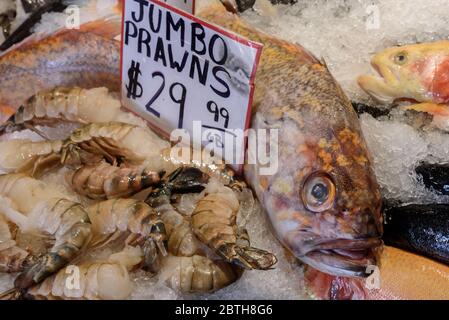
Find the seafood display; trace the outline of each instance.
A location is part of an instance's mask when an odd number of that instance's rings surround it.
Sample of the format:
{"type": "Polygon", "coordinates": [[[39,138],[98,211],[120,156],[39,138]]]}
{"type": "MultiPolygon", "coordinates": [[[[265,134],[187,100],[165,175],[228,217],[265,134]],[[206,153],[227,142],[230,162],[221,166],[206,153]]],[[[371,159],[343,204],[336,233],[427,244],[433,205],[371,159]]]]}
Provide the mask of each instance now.
{"type": "Polygon", "coordinates": [[[80,204],[69,200],[56,189],[50,188],[42,182],[21,174],[0,175],[1,213],[22,230],[30,232],[34,230],[54,236],[56,240],[54,245],[48,253],[24,269],[15,280],[15,287],[22,289],[28,288],[40,282],[66,265],[77,256],[90,239],[91,233],[91,225],[86,209],[80,204]]]}
{"type": "Polygon", "coordinates": [[[382,224],[380,191],[373,171],[369,154],[354,110],[350,102],[325,65],[303,48],[259,32],[246,25],[239,17],[226,11],[220,3],[198,10],[198,16],[264,45],[256,76],[256,84],[251,127],[255,129],[279,129],[279,167],[283,168],[271,176],[259,176],[258,166],[246,165],[245,176],[267,212],[272,225],[280,241],[300,260],[322,271],[337,275],[364,277],[367,265],[377,264],[373,250],[381,244],[382,224]]]}
{"type": "MultiPolygon", "coordinates": [[[[81,7],[82,23],[79,29],[57,28],[69,2],[52,0],[9,0],[0,6],[0,27],[6,41],[0,44],[0,89],[0,299],[72,299],[103,300],[173,297],[182,299],[275,298],[280,291],[289,298],[338,299],[449,299],[449,193],[446,174],[449,143],[445,143],[449,121],[448,40],[424,42],[414,39],[397,39],[399,46],[391,47],[395,36],[353,56],[348,66],[367,61],[370,52],[378,52],[370,62],[380,77],[350,75],[358,91],[355,95],[342,78],[338,61],[295,33],[285,36],[272,30],[304,19],[297,29],[310,35],[308,15],[321,5],[336,20],[345,18],[361,5],[345,1],[330,13],[328,1],[316,0],[311,4],[287,0],[197,0],[195,16],[263,46],[257,68],[251,109],[250,130],[276,130],[280,136],[276,148],[263,140],[263,149],[277,152],[278,171],[262,175],[263,164],[245,164],[240,171],[220,162],[209,164],[185,155],[205,151],[189,147],[182,150],[153,131],[143,119],[125,109],[120,100],[120,60],[121,0],[73,2],[81,7]],[[407,169],[386,180],[382,164],[400,166],[399,151],[408,154],[407,169]],[[114,15],[91,17],[88,10],[100,11],[105,4],[114,15]],[[410,135],[410,143],[388,145],[394,136],[410,135]],[[45,24],[55,18],[55,31],[34,33],[35,28],[47,31],[45,24]],[[398,180],[393,193],[387,184],[392,180],[398,180]],[[411,180],[414,190],[405,190],[411,180]],[[379,144],[387,151],[379,155],[379,144]],[[2,277],[12,279],[7,285],[2,277]]],[[[330,41],[343,52],[350,47],[341,33],[330,41]]],[[[323,39],[315,39],[323,48],[323,39]]]]}
{"type": "Polygon", "coordinates": [[[120,33],[120,20],[116,21],[112,19],[103,21],[88,23],[78,30],[74,29],[65,30],[46,36],[42,34],[41,39],[29,38],[13,50],[8,51],[0,56],[0,80],[2,84],[0,88],[0,110],[2,114],[1,122],[5,121],[23,104],[32,96],[41,91],[53,89],[58,86],[80,86],[87,88],[104,86],[118,92],[120,83],[119,72],[119,52],[120,42],[112,39],[120,33]],[[48,68],[49,64],[56,66],[56,68],[48,68]],[[16,90],[24,87],[28,89],[16,90]]]}

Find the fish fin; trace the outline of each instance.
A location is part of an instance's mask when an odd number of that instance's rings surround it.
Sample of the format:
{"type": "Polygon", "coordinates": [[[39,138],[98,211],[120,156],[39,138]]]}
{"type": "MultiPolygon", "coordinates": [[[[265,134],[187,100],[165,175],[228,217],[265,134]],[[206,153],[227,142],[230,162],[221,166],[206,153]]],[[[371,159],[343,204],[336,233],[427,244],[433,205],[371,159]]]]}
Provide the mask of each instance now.
{"type": "Polygon", "coordinates": [[[429,103],[418,103],[420,104],[415,104],[403,107],[404,110],[413,110],[419,112],[424,112],[430,114],[434,116],[447,117],[449,117],[449,106],[441,104],[429,103]]]}

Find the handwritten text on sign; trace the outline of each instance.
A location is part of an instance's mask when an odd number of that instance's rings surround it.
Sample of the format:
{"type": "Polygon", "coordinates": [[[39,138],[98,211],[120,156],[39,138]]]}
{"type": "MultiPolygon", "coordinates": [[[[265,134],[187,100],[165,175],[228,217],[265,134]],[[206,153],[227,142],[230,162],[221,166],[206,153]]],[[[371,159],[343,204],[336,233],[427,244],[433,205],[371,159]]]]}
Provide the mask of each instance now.
{"type": "MultiPolygon", "coordinates": [[[[244,39],[156,0],[145,1],[139,0],[126,1],[124,12],[122,66],[122,97],[126,106],[147,120],[168,136],[173,129],[185,129],[192,134],[195,125],[200,121],[202,129],[202,144],[207,145],[212,141],[223,150],[234,129],[244,130],[248,127],[256,66],[260,55],[261,45],[244,39]]],[[[240,142],[239,147],[243,156],[244,143],[240,142]]],[[[236,161],[234,157],[226,161],[236,161]]]]}

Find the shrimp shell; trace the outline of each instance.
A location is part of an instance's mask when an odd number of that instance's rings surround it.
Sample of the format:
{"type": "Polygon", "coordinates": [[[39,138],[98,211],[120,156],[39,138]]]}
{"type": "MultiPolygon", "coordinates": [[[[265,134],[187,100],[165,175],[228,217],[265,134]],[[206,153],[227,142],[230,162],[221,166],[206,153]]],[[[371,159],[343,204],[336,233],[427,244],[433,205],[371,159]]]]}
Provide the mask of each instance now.
{"type": "Polygon", "coordinates": [[[93,205],[88,208],[88,213],[92,224],[94,236],[89,246],[98,246],[108,242],[110,237],[118,232],[129,232],[130,234],[125,243],[133,246],[140,245],[144,252],[144,269],[153,273],[158,272],[160,267],[159,254],[166,255],[166,251],[165,247],[166,237],[165,225],[157,213],[148,205],[141,201],[130,199],[114,199],[101,202],[93,205]]]}
{"type": "Polygon", "coordinates": [[[59,157],[54,158],[53,155],[57,155],[62,149],[62,141],[57,140],[55,141],[39,141],[35,142],[27,139],[20,139],[16,140],[0,141],[0,171],[5,173],[18,172],[26,172],[37,166],[43,167],[48,167],[53,164],[58,163],[59,157]]]}
{"type": "Polygon", "coordinates": [[[198,202],[197,206],[192,215],[192,229],[199,240],[206,244],[218,254],[229,262],[240,266],[247,269],[268,269],[277,262],[277,258],[272,254],[266,251],[250,247],[247,240],[244,246],[240,244],[243,232],[238,230],[236,220],[240,204],[234,192],[229,187],[223,187],[214,193],[210,193],[198,202]]]}
{"type": "Polygon", "coordinates": [[[42,281],[48,276],[62,268],[75,258],[89,241],[91,234],[91,226],[87,212],[82,205],[69,200],[56,189],[49,186],[42,182],[21,174],[12,174],[8,175],[0,175],[0,195],[3,199],[0,203],[0,212],[25,232],[30,231],[38,231],[55,236],[56,242],[50,251],[24,270],[15,280],[15,287],[22,289],[27,288],[42,281]]]}
{"type": "Polygon", "coordinates": [[[160,276],[167,281],[172,289],[176,289],[184,293],[210,293],[223,288],[238,280],[242,273],[242,270],[231,264],[222,261],[212,260],[206,257],[198,255],[188,257],[179,257],[171,256],[165,259],[164,264],[164,273],[160,276]]]}
{"type": "Polygon", "coordinates": [[[87,152],[100,155],[106,158],[109,162],[114,163],[121,159],[130,162],[142,163],[145,159],[152,158],[160,158],[160,150],[167,146],[167,142],[163,141],[148,129],[134,125],[120,122],[108,122],[106,123],[91,123],[74,131],[70,137],[64,142],[63,146],[62,161],[65,162],[68,156],[73,152],[80,149],[87,152]]]}
{"type": "Polygon", "coordinates": [[[90,89],[84,89],[77,87],[68,88],[64,87],[57,87],[53,89],[42,91],[33,96],[23,105],[18,110],[7,122],[0,127],[0,133],[21,130],[37,125],[54,126],[62,121],[79,123],[83,124],[99,122],[121,121],[133,123],[142,126],[142,122],[121,110],[121,105],[120,101],[111,95],[105,87],[90,89]]]}
{"type": "Polygon", "coordinates": [[[146,168],[132,167],[116,167],[102,161],[101,163],[92,165],[85,165],[77,170],[72,177],[71,182],[73,189],[78,193],[93,199],[109,199],[121,197],[128,197],[144,189],[159,183],[161,179],[161,174],[146,168]]]}
{"type": "Polygon", "coordinates": [[[134,287],[132,281],[129,276],[129,271],[136,265],[140,263],[141,257],[141,252],[136,248],[126,248],[122,252],[112,255],[105,261],[97,261],[85,262],[68,266],[39,284],[27,290],[24,296],[29,299],[72,299],[103,300],[120,300],[127,299],[131,294],[134,287]]]}

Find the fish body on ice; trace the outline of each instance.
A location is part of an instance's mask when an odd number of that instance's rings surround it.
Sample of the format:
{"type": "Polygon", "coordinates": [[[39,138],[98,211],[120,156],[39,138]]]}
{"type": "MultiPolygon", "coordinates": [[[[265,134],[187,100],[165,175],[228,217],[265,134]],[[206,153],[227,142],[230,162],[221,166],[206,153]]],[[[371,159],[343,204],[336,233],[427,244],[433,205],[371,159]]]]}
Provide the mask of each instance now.
{"type": "MultiPolygon", "coordinates": [[[[252,119],[252,129],[279,129],[279,171],[269,176],[261,176],[258,166],[249,165],[245,167],[245,175],[265,208],[275,233],[282,244],[298,258],[321,271],[336,275],[364,277],[368,266],[377,264],[375,251],[381,244],[382,224],[380,191],[372,168],[370,156],[363,137],[356,114],[350,102],[325,65],[302,47],[259,32],[246,25],[237,15],[227,12],[218,1],[209,3],[199,2],[198,16],[264,45],[260,63],[257,74],[252,119]]],[[[106,86],[117,91],[119,84],[119,44],[92,32],[71,32],[67,31],[20,46],[0,57],[0,106],[17,108],[29,97],[42,90],[57,86],[106,86]]]]}
{"type": "Polygon", "coordinates": [[[374,300],[449,300],[449,267],[429,259],[395,248],[388,246],[384,246],[383,251],[380,257],[380,268],[373,276],[375,277],[366,280],[341,277],[337,277],[318,272],[309,267],[305,274],[305,279],[311,293],[315,298],[329,300],[339,300],[346,299],[359,300],[363,299],[374,300]]]}
{"type": "Polygon", "coordinates": [[[374,55],[371,61],[373,68],[378,72],[380,76],[363,75],[358,78],[358,82],[362,89],[379,101],[385,103],[390,103],[396,100],[409,100],[416,103],[405,108],[408,109],[433,114],[436,125],[441,128],[445,126],[449,129],[449,41],[437,41],[437,42],[417,44],[388,48],[374,55]]]}
{"type": "Polygon", "coordinates": [[[120,42],[113,39],[116,35],[120,34],[121,24],[117,16],[112,18],[85,24],[78,30],[62,30],[50,35],[39,35],[33,36],[0,56],[0,123],[9,118],[12,110],[17,110],[27,99],[41,91],[51,89],[58,86],[65,86],[69,87],[78,86],[83,88],[106,87],[113,91],[119,91],[120,85],[120,42]]]}
{"type": "Polygon", "coordinates": [[[379,188],[373,171],[369,154],[355,113],[350,102],[325,65],[302,47],[257,31],[247,25],[236,15],[225,11],[219,3],[197,11],[200,17],[264,45],[257,72],[251,128],[256,129],[279,129],[279,170],[272,175],[262,176],[257,165],[245,165],[245,175],[265,209],[275,233],[282,244],[298,258],[321,271],[336,275],[365,277],[367,265],[376,265],[375,249],[381,245],[382,221],[380,210],[381,201],[379,188]]]}

